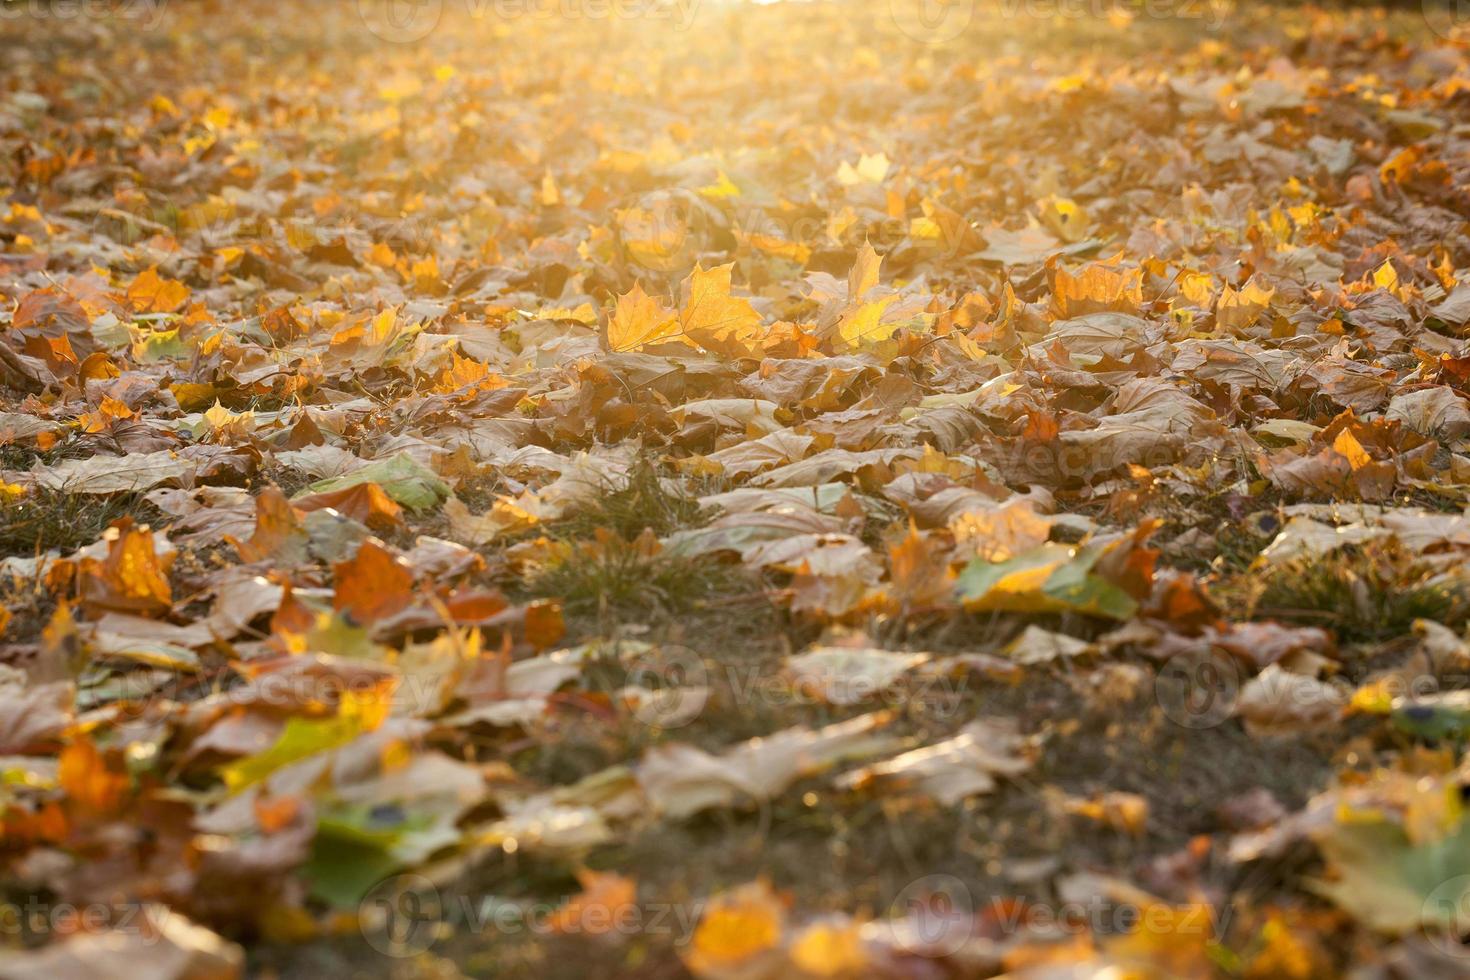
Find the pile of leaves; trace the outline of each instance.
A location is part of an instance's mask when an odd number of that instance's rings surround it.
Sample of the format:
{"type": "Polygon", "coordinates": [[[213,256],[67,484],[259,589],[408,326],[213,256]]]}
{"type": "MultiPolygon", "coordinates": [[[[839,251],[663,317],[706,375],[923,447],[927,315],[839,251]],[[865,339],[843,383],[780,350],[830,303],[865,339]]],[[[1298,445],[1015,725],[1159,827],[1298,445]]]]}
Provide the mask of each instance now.
{"type": "Polygon", "coordinates": [[[548,9],[408,4],[433,23],[384,19],[379,4],[261,2],[3,6],[0,69],[0,832],[1,977],[136,975],[200,978],[263,971],[754,977],[1453,977],[1470,961],[1470,818],[1463,809],[1470,713],[1470,37],[1441,12],[1205,6],[1221,23],[1118,4],[1093,17],[973,3],[924,17],[901,1],[548,9]]]}

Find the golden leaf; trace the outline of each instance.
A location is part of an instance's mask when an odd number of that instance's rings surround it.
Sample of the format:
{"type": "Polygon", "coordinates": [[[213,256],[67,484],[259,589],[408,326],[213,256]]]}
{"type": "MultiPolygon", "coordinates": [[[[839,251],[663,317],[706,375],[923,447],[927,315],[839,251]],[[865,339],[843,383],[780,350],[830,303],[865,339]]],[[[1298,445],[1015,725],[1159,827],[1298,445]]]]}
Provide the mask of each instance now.
{"type": "Polygon", "coordinates": [[[882,260],[868,241],[864,241],[863,245],[859,248],[848,277],[848,302],[857,302],[872,288],[878,284],[882,260]]]}
{"type": "Polygon", "coordinates": [[[885,323],[881,320],[888,308],[898,298],[896,293],[871,302],[864,303],[844,314],[837,327],[839,337],[850,347],[856,347],[889,339],[898,328],[898,323],[885,323]]]}
{"type": "Polygon", "coordinates": [[[166,560],[157,553],[152,531],[145,527],[135,527],[130,518],[123,518],[109,530],[110,539],[107,559],[84,558],[80,566],[83,601],[89,607],[129,612],[146,616],[162,615],[172,608],[171,590],[167,575],[167,565],[173,556],[170,552],[166,560]]]}
{"type": "Polygon", "coordinates": [[[785,912],[784,905],[765,879],[759,879],[711,899],[684,956],[686,966],[698,977],[710,977],[748,963],[776,949],[782,941],[785,912]]]}
{"type": "Polygon", "coordinates": [[[679,316],[683,333],[703,346],[717,350],[733,345],[748,348],[759,334],[761,318],[748,300],[730,296],[732,262],[706,271],[697,265],[684,284],[687,299],[679,316]]]}
{"type": "Polygon", "coordinates": [[[608,326],[608,346],[613,352],[634,351],[653,343],[678,337],[681,331],[680,322],[670,310],[644,292],[640,284],[635,284],[633,289],[619,297],[608,326]]]}
{"type": "Polygon", "coordinates": [[[1090,313],[1112,311],[1137,313],[1142,305],[1142,275],[1139,269],[1118,269],[1095,263],[1083,268],[1079,274],[1074,276],[1061,267],[1056,268],[1053,280],[1052,313],[1059,319],[1069,319],[1090,313]]]}
{"type": "Polygon", "coordinates": [[[176,311],[187,301],[191,293],[189,288],[184,283],[159,277],[156,267],[150,267],[137,276],[127,289],[126,296],[129,305],[138,313],[167,313],[176,311]]]}
{"type": "Polygon", "coordinates": [[[810,925],[794,940],[790,953],[791,962],[808,975],[816,977],[831,977],[862,976],[871,965],[859,924],[855,922],[822,922],[810,925]]]}

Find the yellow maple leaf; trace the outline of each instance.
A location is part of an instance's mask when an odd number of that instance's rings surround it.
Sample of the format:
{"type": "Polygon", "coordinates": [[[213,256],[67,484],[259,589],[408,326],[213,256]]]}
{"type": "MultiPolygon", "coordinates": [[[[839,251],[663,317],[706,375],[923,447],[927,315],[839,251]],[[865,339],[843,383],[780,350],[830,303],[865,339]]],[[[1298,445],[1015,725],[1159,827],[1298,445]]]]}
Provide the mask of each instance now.
{"type": "Polygon", "coordinates": [[[1216,310],[1216,325],[1225,330],[1238,330],[1252,326],[1269,306],[1275,294],[1274,288],[1263,288],[1254,277],[1238,291],[1226,285],[1217,303],[1216,310]]]}
{"type": "Polygon", "coordinates": [[[706,347],[734,344],[745,346],[758,335],[761,322],[760,315],[746,299],[730,295],[732,262],[706,271],[697,265],[683,286],[688,297],[679,315],[683,333],[706,347]]]}
{"type": "Polygon", "coordinates": [[[608,342],[610,350],[617,352],[637,350],[649,344],[678,337],[681,333],[680,322],[674,313],[657,300],[647,295],[636,282],[633,289],[618,298],[608,326],[608,342]]]}
{"type": "Polygon", "coordinates": [[[542,205],[548,207],[559,206],[562,202],[562,197],[558,185],[550,171],[546,171],[541,180],[539,198],[542,205]]]}
{"type": "Polygon", "coordinates": [[[1208,948],[1214,934],[1214,924],[1211,909],[1204,905],[1172,906],[1157,902],[1140,909],[1140,920],[1136,928],[1127,933],[1106,938],[1103,942],[1107,953],[1122,963],[1151,975],[1178,976],[1206,976],[1211,972],[1208,948]]]}
{"type": "Polygon", "coordinates": [[[716,182],[698,189],[698,193],[707,198],[714,200],[739,196],[741,191],[722,170],[717,172],[716,182]]]}
{"type": "Polygon", "coordinates": [[[1369,465],[1373,462],[1372,458],[1359,441],[1348,429],[1344,428],[1337,436],[1333,443],[1333,449],[1348,460],[1351,468],[1355,471],[1369,465]]]}
{"type": "Polygon", "coordinates": [[[689,238],[689,230],[680,211],[670,201],[662,200],[655,203],[651,210],[635,207],[616,213],[624,247],[635,262],[648,268],[663,271],[673,271],[680,263],[680,257],[689,238]]]}
{"type": "Polygon", "coordinates": [[[878,284],[882,259],[866,239],[858,251],[848,277],[848,300],[854,302],[860,299],[872,288],[878,284]]]}
{"type": "Polygon", "coordinates": [[[1391,260],[1387,259],[1375,269],[1372,275],[1372,282],[1375,287],[1380,288],[1401,299],[1406,299],[1404,286],[1391,260]]]}
{"type": "Polygon", "coordinates": [[[898,298],[895,293],[872,302],[864,303],[844,314],[838,324],[838,334],[849,347],[856,347],[889,339],[899,326],[895,323],[883,323],[882,318],[887,309],[898,298]]]}
{"type": "Polygon", "coordinates": [[[864,183],[876,184],[883,182],[892,164],[883,152],[874,155],[862,154],[856,167],[846,161],[842,162],[836,174],[836,181],[843,186],[852,186],[864,183]]]}
{"type": "Polygon", "coordinates": [[[1067,319],[1095,312],[1115,311],[1137,313],[1142,304],[1142,278],[1140,269],[1118,269],[1097,263],[1085,267],[1076,275],[1069,274],[1066,269],[1057,267],[1053,283],[1052,312],[1059,319],[1067,319]]]}

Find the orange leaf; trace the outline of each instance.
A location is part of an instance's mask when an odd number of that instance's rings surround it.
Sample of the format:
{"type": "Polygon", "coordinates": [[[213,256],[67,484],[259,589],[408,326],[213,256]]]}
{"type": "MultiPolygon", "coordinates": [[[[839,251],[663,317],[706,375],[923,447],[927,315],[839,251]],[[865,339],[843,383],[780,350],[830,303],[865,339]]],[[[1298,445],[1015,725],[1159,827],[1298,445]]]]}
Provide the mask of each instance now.
{"type": "Polygon", "coordinates": [[[58,762],[58,783],[68,797],[83,808],[105,814],[113,813],[119,809],[130,782],[126,772],[114,771],[89,737],[81,736],[61,750],[58,762]]]}
{"type": "Polygon", "coordinates": [[[373,539],[364,542],[352,559],[335,564],[333,569],[336,581],[334,608],[358,624],[372,623],[401,611],[413,602],[412,575],[406,563],[373,539]]]}
{"type": "Polygon", "coordinates": [[[122,518],[106,533],[110,534],[108,557],[101,561],[90,558],[83,559],[80,566],[82,598],[85,606],[153,616],[168,612],[172,606],[172,597],[166,569],[173,555],[162,558],[157,554],[153,533],[146,527],[135,527],[131,518],[122,518]]]}
{"type": "Polygon", "coordinates": [[[167,313],[176,311],[189,299],[191,292],[188,286],[181,282],[160,277],[155,266],[139,274],[127,288],[126,297],[129,304],[137,313],[167,313]]]}
{"type": "Polygon", "coordinates": [[[751,965],[777,949],[783,939],[785,905],[766,880],[759,879],[711,899],[684,955],[686,966],[697,976],[713,976],[751,965]]]}
{"type": "Polygon", "coordinates": [[[577,876],[583,890],[571,898],[550,917],[548,924],[552,932],[598,935],[613,932],[636,908],[636,879],[609,872],[603,873],[587,870],[579,870],[577,876]]]}
{"type": "Polygon", "coordinates": [[[560,602],[542,600],[530,603],[525,609],[525,632],[527,641],[538,650],[548,649],[565,635],[565,627],[560,602]]]}
{"type": "Polygon", "coordinates": [[[331,508],[364,524],[375,531],[384,532],[402,527],[404,523],[402,508],[376,483],[365,482],[336,490],[301,497],[294,501],[294,506],[304,512],[331,508]]]}
{"type": "Polygon", "coordinates": [[[1100,264],[1091,264],[1082,269],[1076,277],[1059,267],[1055,269],[1053,279],[1052,313],[1059,319],[1067,319],[1091,313],[1110,311],[1137,313],[1142,305],[1142,275],[1139,269],[1114,269],[1100,264]]]}
{"type": "Polygon", "coordinates": [[[910,610],[945,604],[951,593],[953,577],[947,556],[941,553],[934,542],[921,535],[911,519],[909,531],[902,541],[889,547],[891,593],[894,599],[910,610]]]}
{"type": "Polygon", "coordinates": [[[280,830],[294,823],[301,810],[300,800],[293,796],[282,796],[274,798],[259,797],[254,801],[253,808],[257,822],[265,833],[269,834],[280,830]]]}

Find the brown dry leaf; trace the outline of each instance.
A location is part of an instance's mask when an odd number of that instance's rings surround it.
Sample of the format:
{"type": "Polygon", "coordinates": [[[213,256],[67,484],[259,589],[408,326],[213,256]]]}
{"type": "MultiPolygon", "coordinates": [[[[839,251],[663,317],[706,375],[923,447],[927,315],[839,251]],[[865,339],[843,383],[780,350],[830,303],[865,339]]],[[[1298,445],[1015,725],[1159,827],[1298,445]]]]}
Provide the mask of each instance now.
{"type": "Polygon", "coordinates": [[[28,686],[18,681],[0,685],[0,755],[14,755],[55,752],[61,743],[61,737],[72,722],[74,691],[71,681],[60,681],[28,686]]]}
{"type": "Polygon", "coordinates": [[[818,646],[786,660],[785,667],[794,688],[803,695],[818,697],[832,704],[843,705],[856,704],[881,693],[899,680],[906,672],[929,661],[931,654],[888,652],[880,649],[818,646]]]}
{"type": "Polygon", "coordinates": [[[881,787],[886,792],[911,790],[933,798],[943,805],[952,805],[970,796],[990,792],[996,785],[996,776],[1015,776],[1031,768],[1032,762],[1025,754],[1025,740],[1017,733],[1014,723],[1004,720],[974,721],[954,737],[843,774],[837,785],[847,788],[881,787]]]}
{"type": "Polygon", "coordinates": [[[1352,697],[1351,685],[1327,683],[1305,675],[1293,673],[1273,663],[1241,687],[1234,709],[1252,734],[1267,735],[1327,729],[1337,726],[1352,697]]]}
{"type": "Polygon", "coordinates": [[[34,470],[37,486],[74,494],[106,495],[147,490],[165,483],[181,483],[191,478],[198,469],[195,464],[168,450],[116,456],[96,455],[80,459],[69,459],[34,470]]]}
{"type": "Polygon", "coordinates": [[[675,743],[662,745],[647,753],[637,769],[638,784],[656,811],[672,818],[682,818],[712,807],[727,807],[749,800],[769,800],[796,779],[825,770],[839,761],[878,754],[891,746],[892,740],[876,732],[890,717],[877,712],[815,730],[793,728],[744,743],[715,756],[690,745],[675,743]]]}
{"type": "Polygon", "coordinates": [[[1020,664],[1031,666],[1085,656],[1095,652],[1096,646],[1062,633],[1051,632],[1033,624],[1027,626],[1023,633],[1006,647],[1005,655],[1020,664]]]}
{"type": "Polygon", "coordinates": [[[245,562],[255,562],[270,559],[288,563],[300,561],[305,556],[306,534],[300,523],[300,513],[277,487],[268,487],[255,498],[256,524],[252,537],[246,542],[230,539],[245,562]]]}
{"type": "Polygon", "coordinates": [[[236,980],[244,975],[244,952],[238,945],[191,921],[167,906],[148,904],[136,918],[129,916],[134,926],[81,933],[42,949],[10,954],[0,968],[0,978],[7,980],[89,980],[101,976],[125,980],[236,980]]]}

